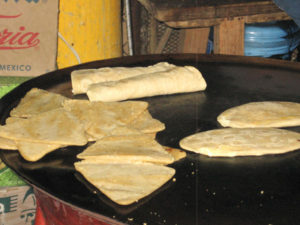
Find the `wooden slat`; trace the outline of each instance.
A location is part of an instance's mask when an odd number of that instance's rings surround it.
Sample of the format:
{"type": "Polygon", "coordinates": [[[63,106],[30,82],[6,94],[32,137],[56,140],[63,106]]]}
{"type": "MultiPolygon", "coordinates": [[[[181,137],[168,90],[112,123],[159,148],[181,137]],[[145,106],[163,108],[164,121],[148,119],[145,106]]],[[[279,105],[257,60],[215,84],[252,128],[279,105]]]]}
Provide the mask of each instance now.
{"type": "Polygon", "coordinates": [[[225,20],[220,23],[220,24],[215,26],[214,29],[214,53],[217,54],[241,55],[244,55],[244,24],[245,24],[243,19],[234,19],[232,20],[225,20]]]}
{"type": "Polygon", "coordinates": [[[141,28],[143,25],[141,18],[141,14],[142,8],[141,4],[140,4],[136,1],[130,1],[130,10],[131,16],[132,34],[133,42],[134,54],[141,54],[142,52],[142,43],[144,43],[145,42],[142,36],[141,28]]]}
{"type": "Polygon", "coordinates": [[[179,49],[180,54],[181,53],[206,53],[207,46],[210,29],[211,28],[198,28],[194,29],[184,29],[182,30],[183,34],[182,33],[183,38],[181,49],[179,49]]]}
{"type": "Polygon", "coordinates": [[[263,14],[248,16],[244,16],[243,18],[246,24],[247,23],[254,23],[265,22],[274,21],[287,20],[291,20],[293,19],[284,12],[280,12],[278,13],[267,14],[263,14]]]}
{"type": "Polygon", "coordinates": [[[224,18],[233,17],[254,15],[261,14],[265,14],[283,12],[270,0],[201,0],[197,1],[193,0],[184,0],[186,1],[178,0],[138,0],[149,12],[153,16],[160,21],[166,22],[171,21],[180,21],[202,19],[224,18]]]}
{"type": "Polygon", "coordinates": [[[151,17],[150,24],[150,35],[149,52],[151,53],[155,53],[155,51],[157,44],[157,22],[155,18],[151,17]]]}
{"type": "Polygon", "coordinates": [[[162,52],[168,41],[170,36],[171,36],[172,30],[172,28],[168,27],[167,27],[164,33],[160,39],[156,48],[154,52],[155,53],[162,53],[162,52]]]}
{"type": "MultiPolygon", "coordinates": [[[[164,22],[169,26],[175,28],[188,28],[207,27],[214,26],[229,18],[215,18],[213,19],[200,19],[196,20],[178,21],[174,21],[164,22]]],[[[246,22],[244,23],[249,23],[266,22],[280,20],[291,20],[291,16],[290,18],[285,12],[278,12],[280,13],[262,14],[248,16],[236,17],[242,19],[246,22]]]]}

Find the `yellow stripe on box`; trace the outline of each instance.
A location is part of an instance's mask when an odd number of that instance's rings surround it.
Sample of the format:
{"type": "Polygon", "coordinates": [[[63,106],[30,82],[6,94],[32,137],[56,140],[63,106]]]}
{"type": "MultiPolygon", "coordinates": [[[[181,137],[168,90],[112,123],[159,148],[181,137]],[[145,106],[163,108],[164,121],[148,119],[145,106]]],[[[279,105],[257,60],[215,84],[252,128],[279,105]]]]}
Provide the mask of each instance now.
{"type": "Polygon", "coordinates": [[[121,24],[121,0],[80,0],[74,1],[64,0],[60,0],[59,27],[59,32],[62,37],[58,39],[57,65],[59,69],[62,68],[78,64],[79,62],[76,53],[80,59],[80,63],[122,56],[121,24]],[[75,51],[75,55],[72,49],[72,47],[75,51]]]}

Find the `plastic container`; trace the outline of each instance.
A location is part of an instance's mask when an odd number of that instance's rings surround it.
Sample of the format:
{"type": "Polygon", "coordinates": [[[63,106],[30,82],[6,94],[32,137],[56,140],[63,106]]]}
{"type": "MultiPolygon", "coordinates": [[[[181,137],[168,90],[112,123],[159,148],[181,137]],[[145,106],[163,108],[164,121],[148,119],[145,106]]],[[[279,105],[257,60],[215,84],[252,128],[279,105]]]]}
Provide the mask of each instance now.
{"type": "Polygon", "coordinates": [[[292,21],[278,21],[274,22],[249,24],[245,24],[245,31],[244,54],[247,56],[252,56],[269,57],[278,56],[282,58],[288,58],[291,52],[299,45],[300,41],[300,28],[292,21]]]}

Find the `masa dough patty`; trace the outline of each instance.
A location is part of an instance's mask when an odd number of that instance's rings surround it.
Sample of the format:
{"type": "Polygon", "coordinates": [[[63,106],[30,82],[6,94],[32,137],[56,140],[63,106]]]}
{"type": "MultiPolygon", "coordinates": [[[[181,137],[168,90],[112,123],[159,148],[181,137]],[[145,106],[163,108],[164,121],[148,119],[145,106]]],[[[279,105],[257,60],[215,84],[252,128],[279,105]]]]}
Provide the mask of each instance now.
{"type": "Polygon", "coordinates": [[[250,127],[279,127],[300,126],[300,103],[289,102],[277,101],[263,101],[261,102],[253,102],[245,104],[235,107],[229,109],[220,114],[217,119],[220,124],[225,127],[245,128],[250,127]]]}
{"type": "Polygon", "coordinates": [[[228,157],[241,156],[256,156],[268,154],[279,154],[295,150],[300,148],[300,133],[274,128],[224,128],[222,129],[216,129],[197,133],[184,138],[180,141],[180,145],[183,149],[210,156],[228,157]]]}

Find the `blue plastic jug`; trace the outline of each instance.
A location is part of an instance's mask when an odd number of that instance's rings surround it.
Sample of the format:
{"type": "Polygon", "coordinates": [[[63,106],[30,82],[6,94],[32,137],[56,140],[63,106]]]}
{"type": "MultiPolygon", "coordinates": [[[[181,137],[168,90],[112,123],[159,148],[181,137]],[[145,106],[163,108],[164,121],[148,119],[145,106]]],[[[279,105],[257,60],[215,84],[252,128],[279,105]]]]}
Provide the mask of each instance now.
{"type": "Polygon", "coordinates": [[[281,56],[281,58],[285,58],[289,57],[290,53],[299,45],[300,41],[300,28],[292,21],[276,21],[274,22],[263,23],[247,24],[245,26],[244,53],[247,56],[255,56],[266,57],[281,56]]]}

